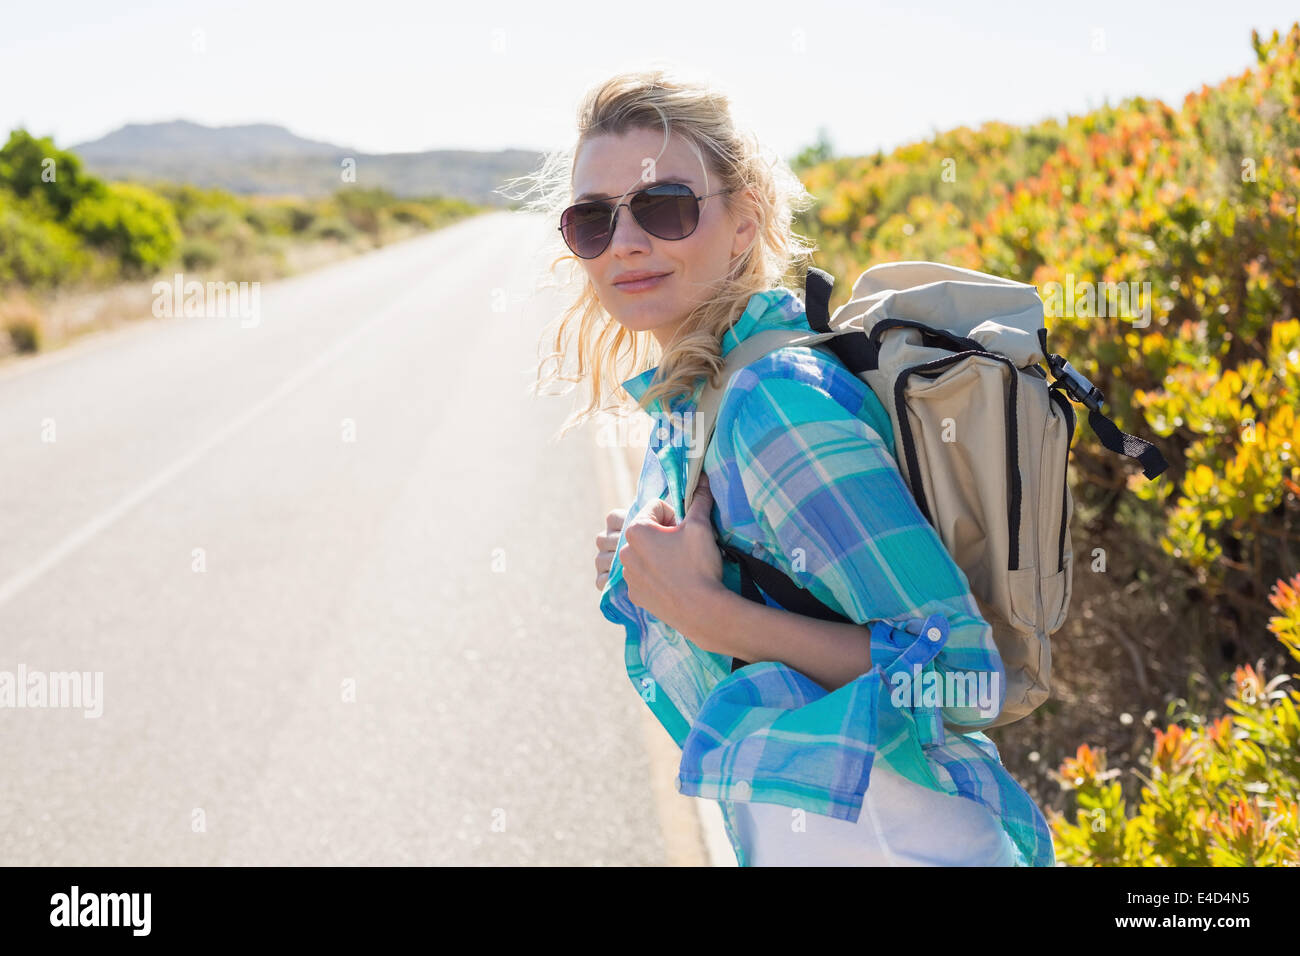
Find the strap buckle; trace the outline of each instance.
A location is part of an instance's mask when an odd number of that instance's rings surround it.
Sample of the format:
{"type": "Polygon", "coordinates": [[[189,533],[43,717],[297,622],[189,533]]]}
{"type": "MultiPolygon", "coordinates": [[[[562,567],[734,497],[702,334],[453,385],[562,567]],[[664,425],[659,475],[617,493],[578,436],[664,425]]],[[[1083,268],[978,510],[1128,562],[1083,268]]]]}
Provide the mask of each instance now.
{"type": "Polygon", "coordinates": [[[1059,354],[1051,354],[1048,358],[1049,366],[1056,380],[1051,384],[1053,388],[1062,387],[1070,397],[1094,411],[1100,411],[1105,402],[1103,393],[1059,354]]]}

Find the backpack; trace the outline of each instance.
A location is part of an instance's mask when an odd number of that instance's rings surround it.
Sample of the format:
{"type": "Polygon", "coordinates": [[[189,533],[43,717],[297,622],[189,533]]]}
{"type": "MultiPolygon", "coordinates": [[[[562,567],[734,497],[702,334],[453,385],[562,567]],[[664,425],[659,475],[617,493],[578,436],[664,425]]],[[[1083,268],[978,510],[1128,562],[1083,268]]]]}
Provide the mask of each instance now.
{"type": "MultiPolygon", "coordinates": [[[[1154,445],[1119,430],[1101,410],[1105,397],[1061,356],[1048,353],[1043,303],[1033,285],[933,262],[914,261],[878,264],[859,275],[848,303],[827,315],[833,276],[811,267],[806,280],[805,309],[811,331],[772,328],[751,335],[728,354],[718,387],[705,382],[693,426],[704,440],[691,445],[685,499],[688,506],[698,482],[723,394],[731,375],[777,348],[798,344],[827,349],[870,387],[891,418],[898,467],[919,508],[965,576],[1004,663],[1007,688],[1003,709],[985,729],[1012,723],[1034,711],[1050,694],[1051,636],[1065,621],[1072,591],[1073,560],[1069,525],[1074,506],[1066,469],[1076,421],[1070,399],[1086,406],[1093,430],[1107,449],[1139,461],[1148,480],[1166,470],[1165,458],[1154,445]]],[[[786,610],[826,620],[852,623],[768,563],[721,542],[723,552],[740,566],[743,595],[762,603],[756,584],[786,610]]]]}

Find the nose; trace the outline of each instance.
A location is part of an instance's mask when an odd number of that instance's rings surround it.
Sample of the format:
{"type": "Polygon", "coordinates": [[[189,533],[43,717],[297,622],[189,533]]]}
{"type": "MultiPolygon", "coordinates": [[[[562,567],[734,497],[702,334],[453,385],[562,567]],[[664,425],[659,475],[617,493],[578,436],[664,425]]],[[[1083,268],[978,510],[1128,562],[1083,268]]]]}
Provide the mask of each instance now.
{"type": "Polygon", "coordinates": [[[620,246],[626,249],[648,249],[650,244],[650,238],[632,214],[628,203],[624,202],[615,207],[613,229],[610,242],[610,247],[617,255],[620,246]],[[628,207],[626,212],[622,211],[628,207]]]}

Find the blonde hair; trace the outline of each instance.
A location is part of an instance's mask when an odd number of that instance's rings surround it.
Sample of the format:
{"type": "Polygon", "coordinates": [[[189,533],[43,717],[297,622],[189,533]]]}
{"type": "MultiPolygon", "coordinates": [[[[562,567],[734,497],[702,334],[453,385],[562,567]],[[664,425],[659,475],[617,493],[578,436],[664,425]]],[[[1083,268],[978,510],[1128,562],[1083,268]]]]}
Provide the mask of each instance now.
{"type": "MultiPolygon", "coordinates": [[[[702,193],[730,190],[707,201],[723,200],[729,213],[757,221],[755,240],[732,263],[731,270],[687,317],[663,353],[651,332],[631,332],[606,313],[578,258],[564,250],[547,268],[553,275],[559,262],[570,262],[570,279],[561,285],[576,288],[576,296],[555,322],[543,332],[542,343],[550,336],[550,352],[540,357],[534,395],[553,382],[588,383],[588,402],[570,415],[558,432],[559,437],[601,412],[623,413],[627,402],[617,393],[623,381],[658,364],[659,370],[638,404],[643,410],[658,397],[667,409],[677,396],[692,394],[702,375],[716,383],[721,366],[720,339],[756,293],[780,286],[810,256],[816,245],[793,231],[793,217],[814,201],[784,159],[765,159],[756,138],[733,123],[729,98],[718,91],[658,68],[620,73],[595,86],[585,95],[578,112],[578,139],[572,148],[547,154],[538,172],[509,181],[529,187],[512,199],[541,194],[523,208],[543,213],[554,225],[572,199],[574,161],[590,138],[640,129],[663,132],[665,144],[674,132],[682,136],[704,165],[710,180],[702,193]],[[566,373],[563,363],[572,346],[577,369],[566,373]]],[[[557,230],[550,234],[563,245],[557,230]]]]}

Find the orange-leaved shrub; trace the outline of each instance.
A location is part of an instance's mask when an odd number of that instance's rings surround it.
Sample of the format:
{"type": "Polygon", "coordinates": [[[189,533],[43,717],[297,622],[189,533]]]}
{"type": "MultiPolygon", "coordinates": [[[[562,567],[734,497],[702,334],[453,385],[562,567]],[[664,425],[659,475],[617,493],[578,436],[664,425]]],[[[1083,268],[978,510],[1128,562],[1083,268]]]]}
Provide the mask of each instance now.
{"type": "MultiPolygon", "coordinates": [[[[1210,719],[1192,713],[1154,733],[1154,740],[1140,761],[1146,773],[1135,770],[1143,785],[1135,807],[1122,796],[1118,770],[1107,769],[1104,751],[1084,745],[1060,766],[1056,779],[1075,796],[1074,818],[1049,810],[1058,864],[1082,866],[1300,866],[1300,689],[1289,685],[1293,675],[1280,674],[1270,679],[1251,664],[1236,668],[1224,715],[1210,719]]],[[[1269,597],[1279,614],[1271,619],[1268,627],[1296,661],[1300,661],[1300,576],[1277,582],[1269,597]]]]}

